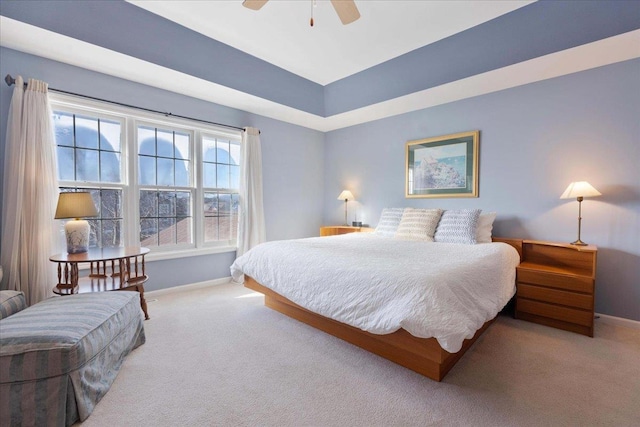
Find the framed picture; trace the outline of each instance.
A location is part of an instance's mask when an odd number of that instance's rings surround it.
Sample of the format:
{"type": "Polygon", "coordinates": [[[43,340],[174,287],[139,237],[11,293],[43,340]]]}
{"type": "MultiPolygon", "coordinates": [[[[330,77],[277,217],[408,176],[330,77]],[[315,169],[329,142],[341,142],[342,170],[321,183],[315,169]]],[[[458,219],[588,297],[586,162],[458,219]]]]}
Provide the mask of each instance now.
{"type": "Polygon", "coordinates": [[[478,197],[478,165],[479,131],[472,131],[406,142],[406,198],[478,197]]]}

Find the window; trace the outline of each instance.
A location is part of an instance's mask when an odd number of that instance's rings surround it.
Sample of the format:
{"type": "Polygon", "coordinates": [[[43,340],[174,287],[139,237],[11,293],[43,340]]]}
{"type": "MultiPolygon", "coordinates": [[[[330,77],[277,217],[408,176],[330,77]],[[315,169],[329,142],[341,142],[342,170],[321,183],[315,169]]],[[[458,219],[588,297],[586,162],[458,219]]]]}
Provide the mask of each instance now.
{"type": "Polygon", "coordinates": [[[240,133],[197,124],[191,121],[172,118],[159,120],[154,116],[132,110],[56,94],[52,102],[58,161],[60,191],[90,191],[97,208],[99,216],[89,219],[92,228],[90,246],[101,247],[128,245],[139,245],[153,248],[155,252],[170,252],[234,246],[237,236],[240,164],[240,133]]]}

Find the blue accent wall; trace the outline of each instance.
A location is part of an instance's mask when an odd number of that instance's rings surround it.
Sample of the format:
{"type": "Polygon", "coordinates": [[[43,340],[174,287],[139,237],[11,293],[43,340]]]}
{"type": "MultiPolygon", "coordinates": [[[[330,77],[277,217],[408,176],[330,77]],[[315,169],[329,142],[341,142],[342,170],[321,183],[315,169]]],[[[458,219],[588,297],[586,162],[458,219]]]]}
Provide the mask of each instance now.
{"type": "Polygon", "coordinates": [[[560,200],[560,196],[570,182],[587,180],[604,195],[583,201],[582,240],[599,246],[596,289],[596,312],[640,321],[640,158],[640,119],[640,60],[633,60],[376,121],[327,133],[325,151],[325,223],[343,223],[344,205],[335,199],[344,188],[352,190],[358,202],[350,202],[350,222],[356,215],[374,227],[383,207],[404,207],[477,208],[498,213],[494,231],[499,236],[563,242],[573,242],[577,236],[578,203],[574,200],[560,200]],[[457,199],[405,199],[405,145],[406,141],[480,129],[479,198],[457,199]]]}
{"type": "MultiPolygon", "coordinates": [[[[323,154],[324,133],[181,95],[4,48],[0,48],[0,75],[12,74],[44,80],[52,87],[96,97],[200,119],[242,127],[247,126],[260,128],[263,156],[263,170],[265,217],[268,240],[274,240],[316,236],[322,223],[322,197],[324,190],[324,176],[323,154]]],[[[235,258],[235,252],[218,254],[151,262],[147,264],[150,278],[145,290],[155,290],[230,276],[229,267],[235,258]]],[[[2,156],[0,163],[0,201],[1,197],[7,118],[13,87],[8,87],[3,81],[0,85],[0,152],[2,156]]]]}

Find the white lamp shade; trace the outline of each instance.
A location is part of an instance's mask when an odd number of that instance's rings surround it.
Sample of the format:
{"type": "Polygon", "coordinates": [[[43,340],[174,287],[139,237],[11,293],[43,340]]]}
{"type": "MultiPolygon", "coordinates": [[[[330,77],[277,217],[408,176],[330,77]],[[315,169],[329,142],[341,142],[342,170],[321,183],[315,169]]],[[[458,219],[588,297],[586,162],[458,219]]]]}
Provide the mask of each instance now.
{"type": "Polygon", "coordinates": [[[93,217],[98,215],[96,208],[90,193],[88,192],[65,192],[60,194],[55,215],[55,219],[62,219],[73,218],[77,219],[85,217],[93,217]]]}
{"type": "Polygon", "coordinates": [[[352,193],[348,190],[345,190],[341,192],[337,199],[340,200],[350,200],[348,201],[354,200],[354,197],[352,193]]]}
{"type": "Polygon", "coordinates": [[[581,197],[592,197],[599,196],[602,194],[586,181],[582,181],[578,182],[573,182],[569,184],[569,185],[560,198],[563,199],[567,199],[581,197]]]}

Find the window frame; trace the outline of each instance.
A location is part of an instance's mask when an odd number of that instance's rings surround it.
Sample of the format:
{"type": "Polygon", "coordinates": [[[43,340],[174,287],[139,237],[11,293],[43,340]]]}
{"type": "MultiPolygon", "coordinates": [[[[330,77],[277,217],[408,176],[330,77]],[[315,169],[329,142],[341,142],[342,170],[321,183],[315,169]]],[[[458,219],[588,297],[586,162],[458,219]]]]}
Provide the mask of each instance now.
{"type": "MultiPolygon", "coordinates": [[[[68,181],[58,180],[58,187],[89,188],[116,188],[122,190],[123,208],[123,234],[121,238],[123,246],[140,246],[140,227],[139,200],[140,190],[148,189],[176,191],[189,191],[191,195],[192,243],[184,244],[149,246],[152,250],[147,259],[151,261],[236,251],[237,247],[237,239],[231,240],[204,242],[204,197],[202,137],[222,138],[240,144],[242,132],[226,128],[181,118],[171,117],[162,117],[158,114],[132,108],[70,95],[51,92],[50,97],[51,111],[59,111],[117,121],[121,123],[121,138],[120,183],[68,181]],[[191,167],[189,174],[189,186],[157,186],[141,185],[138,181],[138,147],[137,132],[138,126],[151,126],[161,129],[188,133],[190,137],[189,159],[191,167]]],[[[218,189],[219,192],[229,192],[229,189],[218,189]]]]}

